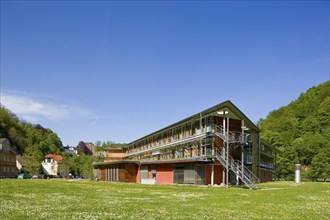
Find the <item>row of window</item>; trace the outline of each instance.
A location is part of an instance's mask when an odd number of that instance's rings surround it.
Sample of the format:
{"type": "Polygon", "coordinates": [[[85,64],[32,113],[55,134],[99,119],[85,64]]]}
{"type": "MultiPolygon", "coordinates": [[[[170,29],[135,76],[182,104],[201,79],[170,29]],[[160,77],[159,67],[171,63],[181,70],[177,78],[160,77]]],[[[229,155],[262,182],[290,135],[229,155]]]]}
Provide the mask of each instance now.
{"type": "Polygon", "coordinates": [[[3,162],[12,162],[12,163],[16,162],[16,156],[9,155],[5,155],[5,153],[1,159],[0,157],[0,161],[2,159],[3,162]]]}
{"type": "Polygon", "coordinates": [[[15,173],[17,170],[17,168],[13,166],[1,166],[1,168],[0,168],[3,174],[4,172],[4,174],[15,173]]]}
{"type": "MultiPolygon", "coordinates": [[[[173,183],[180,184],[205,184],[205,167],[202,165],[178,165],[174,167],[173,172],[173,183]]],[[[141,180],[146,179],[156,179],[157,177],[157,171],[155,166],[141,166],[140,173],[140,178],[141,180]]]]}
{"type": "Polygon", "coordinates": [[[105,169],[105,181],[107,181],[118,182],[119,180],[119,167],[117,166],[112,166],[112,167],[105,169]]]}
{"type": "Polygon", "coordinates": [[[142,150],[149,149],[160,145],[169,143],[187,138],[204,132],[208,132],[211,131],[213,123],[213,117],[207,117],[206,119],[202,117],[202,127],[201,129],[200,123],[200,119],[193,121],[188,122],[181,125],[162,132],[148,138],[132,144],[128,148],[128,154],[138,152],[142,150]]]}
{"type": "Polygon", "coordinates": [[[144,154],[140,154],[135,156],[134,159],[141,160],[163,160],[182,159],[193,158],[203,156],[210,156],[210,158],[213,154],[212,148],[212,144],[205,144],[205,140],[201,147],[199,142],[197,142],[186,144],[178,145],[175,147],[164,149],[157,151],[151,152],[151,151],[144,154]]]}
{"type": "Polygon", "coordinates": [[[260,163],[263,164],[270,166],[273,166],[274,164],[274,159],[263,155],[260,155],[260,163]]]}
{"type": "Polygon", "coordinates": [[[260,172],[260,179],[270,179],[271,180],[273,176],[273,172],[270,170],[265,170],[261,169],[260,172]]]}
{"type": "Polygon", "coordinates": [[[274,150],[270,147],[266,146],[265,144],[261,144],[261,148],[260,149],[261,153],[263,153],[273,157],[276,156],[273,154],[275,154],[274,150]]]}

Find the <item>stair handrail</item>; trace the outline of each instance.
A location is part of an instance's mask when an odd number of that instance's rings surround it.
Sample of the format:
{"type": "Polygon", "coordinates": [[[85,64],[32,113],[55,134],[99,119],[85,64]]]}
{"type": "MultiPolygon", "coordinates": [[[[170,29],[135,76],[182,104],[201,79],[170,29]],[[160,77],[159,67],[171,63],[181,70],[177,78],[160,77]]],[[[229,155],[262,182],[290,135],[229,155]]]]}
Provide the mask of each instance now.
{"type": "Polygon", "coordinates": [[[216,157],[223,165],[227,167],[228,164],[229,169],[231,169],[248,187],[252,189],[256,189],[256,187],[250,176],[247,175],[248,172],[246,172],[242,171],[242,167],[239,163],[235,162],[235,161],[232,157],[228,155],[228,161],[226,160],[227,154],[228,153],[224,150],[223,149],[224,155],[223,155],[219,149],[216,149],[216,157]]]}
{"type": "MultiPolygon", "coordinates": [[[[229,136],[227,138],[229,142],[240,142],[242,138],[241,139],[242,133],[243,132],[235,131],[229,131],[229,136]]],[[[214,128],[214,133],[216,133],[226,136],[227,134],[227,129],[224,129],[223,126],[219,125],[216,125],[215,123],[214,128]]],[[[227,141],[226,139],[225,141],[227,141]]]]}
{"type": "MultiPolygon", "coordinates": [[[[253,173],[252,171],[245,166],[243,166],[243,170],[242,170],[245,175],[247,173],[251,180],[253,180],[254,183],[260,183],[260,181],[258,177],[254,174],[253,173]]],[[[237,165],[241,168],[242,166],[242,162],[240,160],[236,160],[237,165]]]]}

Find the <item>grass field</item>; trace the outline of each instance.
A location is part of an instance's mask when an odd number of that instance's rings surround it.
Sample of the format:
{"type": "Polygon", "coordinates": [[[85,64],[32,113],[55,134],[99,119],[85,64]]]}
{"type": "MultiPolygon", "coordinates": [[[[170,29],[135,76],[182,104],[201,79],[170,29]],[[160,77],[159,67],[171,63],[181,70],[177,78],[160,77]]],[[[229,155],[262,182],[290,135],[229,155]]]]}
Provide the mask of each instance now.
{"type": "Polygon", "coordinates": [[[226,188],[179,185],[146,185],[87,181],[52,180],[0,180],[0,197],[1,195],[0,219],[11,219],[15,220],[22,219],[143,219],[318,219],[330,219],[330,183],[304,183],[296,184],[292,182],[278,182],[259,184],[259,190],[250,190],[237,187],[226,188]]]}

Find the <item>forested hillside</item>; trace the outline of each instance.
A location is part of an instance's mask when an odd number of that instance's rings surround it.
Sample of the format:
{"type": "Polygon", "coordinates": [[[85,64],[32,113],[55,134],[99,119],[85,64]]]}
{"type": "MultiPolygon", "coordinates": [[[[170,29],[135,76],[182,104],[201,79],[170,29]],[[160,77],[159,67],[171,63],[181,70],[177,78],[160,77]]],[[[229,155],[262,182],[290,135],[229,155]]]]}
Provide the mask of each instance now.
{"type": "Polygon", "coordinates": [[[317,178],[330,178],[330,80],[318,86],[310,88],[306,93],[302,93],[299,98],[288,105],[274,111],[270,112],[266,119],[261,119],[259,123],[262,133],[262,138],[270,143],[279,150],[277,161],[276,177],[283,179],[294,179],[294,164],[299,163],[303,165],[303,177],[313,180],[317,178]]]}
{"type": "Polygon", "coordinates": [[[59,137],[51,129],[45,128],[40,125],[33,125],[29,123],[19,120],[17,116],[9,110],[1,106],[0,109],[0,138],[8,138],[14,151],[21,155],[32,157],[40,162],[46,154],[51,153],[59,153],[62,146],[62,143],[59,137]]]}

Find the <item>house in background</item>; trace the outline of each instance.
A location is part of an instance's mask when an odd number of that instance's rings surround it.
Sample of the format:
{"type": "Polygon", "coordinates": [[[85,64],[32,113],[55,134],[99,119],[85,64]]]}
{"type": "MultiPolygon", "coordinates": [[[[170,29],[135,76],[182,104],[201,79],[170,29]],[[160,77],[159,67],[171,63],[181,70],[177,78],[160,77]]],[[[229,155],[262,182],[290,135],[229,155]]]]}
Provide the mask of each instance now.
{"type": "Polygon", "coordinates": [[[67,145],[69,146],[64,146],[61,148],[65,150],[64,151],[70,155],[77,155],[77,149],[75,147],[71,146],[67,145]]]}
{"type": "Polygon", "coordinates": [[[17,153],[11,149],[10,143],[8,139],[6,138],[0,138],[0,178],[13,178],[17,177],[16,158],[17,153]]]}
{"type": "Polygon", "coordinates": [[[60,155],[53,154],[49,154],[44,157],[44,161],[42,162],[42,166],[43,172],[47,175],[58,175],[59,168],[60,164],[63,159],[64,158],[60,155]]]}
{"type": "Polygon", "coordinates": [[[252,189],[256,188],[255,184],[261,181],[271,181],[274,167],[274,156],[272,152],[272,147],[261,140],[259,128],[242,112],[231,101],[226,101],[152,133],[130,143],[123,147],[120,157],[106,157],[103,162],[94,163],[96,178],[106,181],[133,182],[152,184],[185,184],[212,185],[216,184],[231,185],[244,184],[252,189]]]}
{"type": "Polygon", "coordinates": [[[16,158],[16,166],[18,170],[18,173],[21,173],[21,171],[24,165],[24,157],[20,155],[17,155],[16,158]]]}
{"type": "MultiPolygon", "coordinates": [[[[125,160],[126,155],[127,157],[126,150],[122,148],[107,148],[99,151],[97,151],[95,152],[95,156],[100,157],[98,158],[103,158],[106,163],[108,162],[121,161],[125,160]]],[[[98,179],[99,179],[100,173],[99,174],[99,169],[94,169],[94,176],[98,179]]]]}

